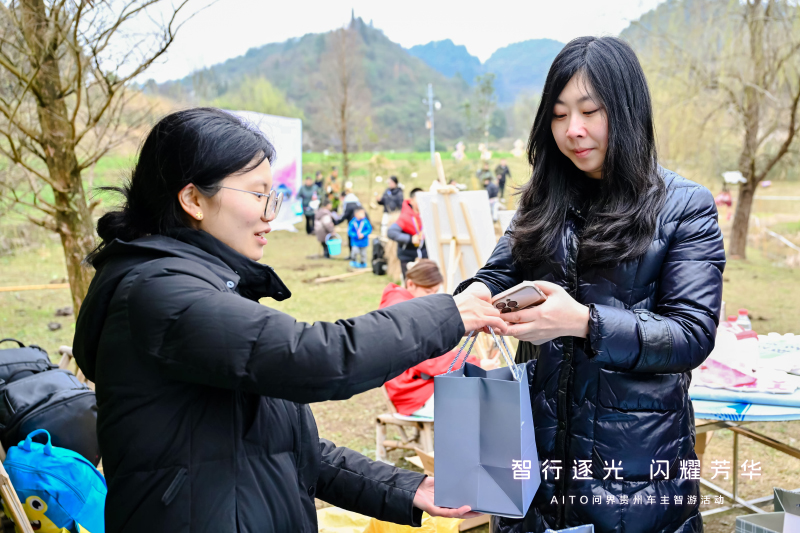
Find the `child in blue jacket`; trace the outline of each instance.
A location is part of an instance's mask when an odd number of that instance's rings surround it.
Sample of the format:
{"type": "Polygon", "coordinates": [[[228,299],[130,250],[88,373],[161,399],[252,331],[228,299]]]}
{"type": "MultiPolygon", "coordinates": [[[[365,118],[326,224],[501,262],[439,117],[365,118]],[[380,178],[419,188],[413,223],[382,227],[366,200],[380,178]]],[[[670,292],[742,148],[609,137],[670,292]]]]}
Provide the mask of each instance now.
{"type": "Polygon", "coordinates": [[[351,257],[350,266],[354,268],[366,268],[366,252],[369,245],[369,237],[372,231],[372,226],[370,222],[366,217],[365,211],[363,207],[358,207],[354,213],[354,217],[351,221],[348,227],[348,234],[351,240],[351,257]]]}

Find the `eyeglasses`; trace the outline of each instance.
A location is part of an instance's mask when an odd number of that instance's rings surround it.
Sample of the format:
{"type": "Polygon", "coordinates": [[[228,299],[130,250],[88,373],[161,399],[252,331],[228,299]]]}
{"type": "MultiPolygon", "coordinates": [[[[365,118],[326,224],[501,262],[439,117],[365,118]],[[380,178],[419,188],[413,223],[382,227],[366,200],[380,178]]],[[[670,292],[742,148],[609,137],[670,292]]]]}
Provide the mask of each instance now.
{"type": "Polygon", "coordinates": [[[283,193],[273,189],[268,193],[261,193],[223,186],[220,188],[244,192],[256,196],[261,201],[265,196],[267,200],[263,215],[264,220],[272,221],[276,217],[281,207],[283,199],[283,193]]]}

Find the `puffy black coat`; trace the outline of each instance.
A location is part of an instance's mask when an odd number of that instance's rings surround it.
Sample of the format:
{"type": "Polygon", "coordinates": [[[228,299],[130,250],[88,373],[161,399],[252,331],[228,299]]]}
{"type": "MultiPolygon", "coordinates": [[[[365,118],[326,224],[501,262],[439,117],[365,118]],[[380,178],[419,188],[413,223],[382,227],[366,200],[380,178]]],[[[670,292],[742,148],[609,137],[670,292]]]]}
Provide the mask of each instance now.
{"type": "Polygon", "coordinates": [[[696,460],[693,409],[687,393],[692,370],[701,364],[713,348],[720,308],[725,255],[713,197],[708,190],[669,171],[662,171],[668,192],[650,248],[638,259],[609,269],[593,268],[577,270],[576,260],[580,246],[580,229],[585,222],[576,208],[569,210],[563,235],[550,263],[528,266],[513,263],[508,233],[500,240],[486,266],[460,288],[475,280],[485,283],[494,295],[526,280],[545,280],[561,285],[578,301],[591,307],[589,340],[562,337],[537,347],[520,342],[519,360],[537,359],[531,382],[531,398],[539,461],[561,461],[560,480],[554,480],[556,469],[549,469],[524,520],[493,520],[495,532],[534,532],[592,523],[598,533],[702,532],[702,522],[699,512],[699,481],[681,478],[681,461],[696,460]],[[572,480],[575,461],[591,460],[591,480],[572,480]],[[663,474],[650,478],[651,461],[668,461],[668,479],[663,474]],[[620,480],[615,480],[614,472],[603,468],[621,465],[620,480]],[[622,495],[628,496],[629,504],[619,503],[622,495]],[[634,504],[635,496],[642,496],[642,504],[634,504]],[[602,504],[594,503],[593,497],[600,497],[602,504]]]}
{"type": "Polygon", "coordinates": [[[424,476],[372,460],[320,438],[308,403],[345,398],[378,386],[429,357],[441,355],[453,347],[463,334],[463,324],[450,295],[425,297],[338,323],[304,324],[257,301],[266,296],[283,301],[291,294],[270,267],[247,259],[203,231],[186,230],[173,238],[157,235],[126,243],[114,240],[95,261],[97,272],[78,317],[74,349],[81,368],[97,384],[99,438],[109,490],[106,505],[107,532],[317,532],[314,497],[347,509],[398,523],[419,524],[421,513],[412,506],[413,497],[424,476]]]}
{"type": "Polygon", "coordinates": [[[393,189],[388,187],[382,196],[377,202],[379,205],[383,205],[385,213],[390,213],[401,210],[404,199],[404,194],[402,188],[396,187],[393,189]]]}
{"type": "Polygon", "coordinates": [[[428,258],[426,243],[423,241],[421,249],[413,244],[412,239],[413,236],[403,231],[397,223],[393,223],[388,229],[387,235],[389,239],[394,240],[397,244],[397,256],[399,260],[407,262],[416,261],[418,257],[424,258],[428,258]],[[419,255],[417,250],[420,250],[419,255]]]}

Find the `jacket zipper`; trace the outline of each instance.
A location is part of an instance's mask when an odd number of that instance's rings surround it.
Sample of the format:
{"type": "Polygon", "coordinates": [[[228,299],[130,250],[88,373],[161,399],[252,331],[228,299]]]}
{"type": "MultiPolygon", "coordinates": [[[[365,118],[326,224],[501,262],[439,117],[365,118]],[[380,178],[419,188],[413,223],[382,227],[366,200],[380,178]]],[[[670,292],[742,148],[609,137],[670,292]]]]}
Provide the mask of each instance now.
{"type": "Polygon", "coordinates": [[[31,473],[42,474],[55,478],[63,483],[79,495],[82,503],[86,503],[85,495],[74,485],[70,482],[62,477],[54,473],[40,469],[36,469],[14,462],[6,462],[5,465],[6,469],[13,468],[31,473]]]}
{"type": "MultiPolygon", "coordinates": [[[[562,496],[566,497],[567,473],[570,467],[567,463],[570,422],[569,408],[570,404],[570,383],[573,371],[572,367],[574,355],[574,338],[568,336],[565,340],[564,361],[566,374],[563,380],[565,387],[563,409],[557,408],[557,412],[563,412],[564,418],[564,426],[562,442],[562,463],[565,474],[561,479],[561,488],[562,496]]],[[[568,256],[567,275],[572,281],[572,287],[568,292],[577,302],[578,276],[577,261],[579,250],[579,232],[576,227],[572,237],[571,249],[568,256]],[[574,247],[574,258],[571,252],[574,247]]],[[[566,499],[560,507],[559,528],[562,529],[566,527],[566,499]]]]}
{"type": "Polygon", "coordinates": [[[186,468],[180,468],[175,477],[162,496],[161,500],[164,505],[169,505],[173,501],[181,487],[182,487],[186,480],[188,472],[186,468]]]}

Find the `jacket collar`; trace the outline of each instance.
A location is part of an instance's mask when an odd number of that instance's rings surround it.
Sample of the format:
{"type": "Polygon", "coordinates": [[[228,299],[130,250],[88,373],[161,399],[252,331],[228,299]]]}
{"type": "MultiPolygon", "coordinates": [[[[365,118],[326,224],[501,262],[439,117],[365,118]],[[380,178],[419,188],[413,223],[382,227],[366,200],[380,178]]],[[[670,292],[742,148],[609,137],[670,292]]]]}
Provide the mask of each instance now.
{"type": "Polygon", "coordinates": [[[270,266],[249,259],[206,232],[192,229],[180,229],[169,233],[168,236],[198,249],[203,252],[202,257],[217,267],[213,269],[219,276],[218,267],[223,266],[225,271],[221,277],[238,278],[229,280],[235,284],[236,290],[243,296],[252,300],[258,300],[265,297],[271,297],[279,302],[290,297],[291,293],[288,288],[270,266]]]}

